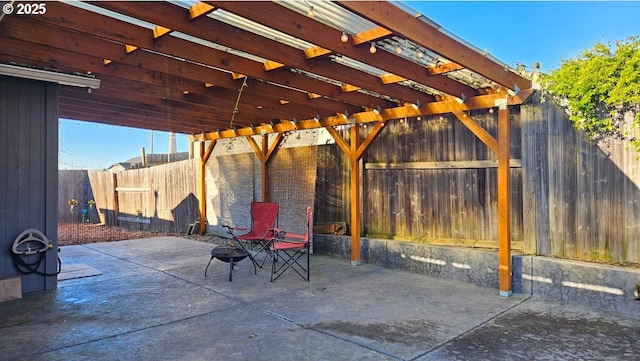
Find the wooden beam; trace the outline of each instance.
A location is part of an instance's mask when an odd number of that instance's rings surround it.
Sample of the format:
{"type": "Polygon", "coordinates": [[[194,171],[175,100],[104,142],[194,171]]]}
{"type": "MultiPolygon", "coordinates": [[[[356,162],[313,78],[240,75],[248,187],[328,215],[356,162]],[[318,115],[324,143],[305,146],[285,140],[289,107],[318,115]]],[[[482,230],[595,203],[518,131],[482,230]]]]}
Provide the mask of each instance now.
{"type": "Polygon", "coordinates": [[[331,54],[331,51],[327,49],[320,47],[312,47],[304,50],[305,56],[308,59],[310,59],[331,54]]]}
{"type": "Polygon", "coordinates": [[[516,85],[521,89],[530,89],[531,81],[522,77],[515,73],[506,69],[504,65],[499,64],[471,48],[450,37],[422,19],[418,18],[400,8],[391,2],[378,1],[374,2],[364,1],[335,1],[338,5],[373,22],[379,26],[393,30],[394,35],[407,39],[436,53],[449,60],[459,64],[509,89],[514,90],[516,85]]]}
{"type": "Polygon", "coordinates": [[[393,35],[391,31],[381,27],[377,27],[352,35],[352,44],[355,45],[372,42],[375,41],[380,40],[393,35]]]}
{"type": "Polygon", "coordinates": [[[350,146],[342,137],[333,127],[327,126],[329,127],[325,127],[329,133],[334,139],[339,148],[349,157],[350,153],[350,146]]]}
{"type": "MultiPolygon", "coordinates": [[[[373,58],[367,48],[341,42],[342,32],[273,2],[255,1],[208,1],[208,3],[235,14],[324,48],[381,69],[385,69],[392,73],[421,82],[436,89],[452,94],[474,94],[474,90],[450,79],[443,79],[429,76],[423,66],[380,52],[373,58]],[[291,19],[283,22],[282,19],[291,19]]],[[[280,51],[282,44],[273,45],[262,40],[251,43],[251,49],[244,50],[253,54],[284,63],[290,67],[300,69],[345,83],[359,80],[355,86],[406,101],[424,100],[428,95],[423,92],[396,84],[383,85],[379,78],[366,72],[344,66],[337,66],[336,62],[323,58],[315,58],[311,62],[305,57],[303,52],[297,51],[296,56],[287,56],[291,49],[280,51]]],[[[233,43],[236,49],[243,44],[233,43]]]]}
{"type": "Polygon", "coordinates": [[[189,19],[193,20],[194,19],[200,16],[205,15],[211,12],[216,9],[214,7],[208,4],[201,2],[199,2],[189,8],[189,19]]]}
{"type": "Polygon", "coordinates": [[[206,165],[208,161],[217,142],[218,141],[214,140],[210,142],[210,143],[206,151],[204,150],[205,146],[205,142],[203,141],[200,142],[200,163],[199,184],[200,188],[199,207],[200,212],[199,227],[199,234],[203,235],[206,231],[206,165]]]}
{"type": "Polygon", "coordinates": [[[350,130],[350,151],[348,155],[350,162],[350,206],[351,210],[350,214],[351,226],[351,265],[359,265],[361,262],[361,243],[360,239],[361,229],[360,180],[360,175],[359,160],[357,156],[360,145],[359,133],[360,127],[358,126],[353,126],[350,130]]]}
{"type": "Polygon", "coordinates": [[[250,136],[245,137],[253,149],[261,164],[261,186],[262,184],[261,201],[264,202],[268,202],[269,198],[269,192],[268,194],[269,184],[269,179],[268,164],[264,150],[268,147],[268,139],[266,133],[262,138],[262,147],[259,146],[254,139],[250,136]]]}
{"type": "Polygon", "coordinates": [[[264,62],[263,65],[265,71],[268,71],[284,67],[285,65],[281,63],[269,60],[268,60],[264,62]]]}
{"type": "MultiPolygon", "coordinates": [[[[374,57],[369,51],[368,46],[354,46],[351,42],[344,43],[335,39],[340,39],[342,32],[273,2],[236,2],[222,1],[220,2],[210,2],[224,9],[269,27],[307,41],[315,45],[329,50],[333,53],[343,55],[371,66],[417,82],[451,95],[464,93],[470,96],[477,95],[476,90],[466,85],[444,76],[428,74],[424,66],[385,51],[377,52],[374,57]],[[295,19],[295,21],[284,21],[280,19],[295,19]]],[[[411,95],[406,92],[407,87],[396,84],[381,85],[371,83],[369,77],[351,68],[351,79],[337,78],[339,74],[334,72],[342,68],[333,66],[334,74],[330,72],[321,75],[344,82],[350,82],[357,86],[406,101],[424,100],[425,93],[411,95]]],[[[386,29],[379,29],[374,38],[385,37],[390,31],[386,29]]],[[[314,61],[311,71],[317,74],[318,63],[314,61]]],[[[356,34],[353,38],[366,36],[371,41],[372,37],[362,34],[356,34]]],[[[275,60],[273,56],[261,55],[266,58],[275,60]]],[[[289,60],[288,65],[300,67],[289,60]]]]}
{"type": "MultiPolygon", "coordinates": [[[[265,156],[266,161],[269,162],[271,161],[277,150],[284,139],[284,134],[282,133],[278,133],[275,139],[269,147],[267,152],[265,156]]],[[[267,134],[263,135],[263,139],[265,139],[267,135],[265,135],[267,134]]]]}
{"type": "MultiPolygon", "coordinates": [[[[101,48],[103,52],[108,50],[120,54],[122,49],[115,44],[98,39],[76,34],[56,28],[39,26],[17,34],[26,34],[48,30],[47,41],[51,44],[60,42],[61,48],[47,51],[45,45],[30,43],[27,47],[18,39],[4,38],[6,50],[23,57],[46,57],[57,64],[60,69],[67,69],[74,72],[84,68],[99,77],[104,73],[123,79],[128,79],[164,87],[168,84],[176,84],[170,88],[180,91],[180,99],[184,99],[182,91],[188,90],[190,94],[216,95],[216,106],[222,106],[226,100],[228,107],[232,107],[237,97],[237,83],[232,82],[225,73],[213,69],[179,61],[175,59],[159,56],[143,50],[122,58],[127,64],[119,64],[113,67],[104,67],[93,57],[73,51],[92,51],[88,44],[101,48]],[[207,88],[202,85],[200,78],[210,76],[222,89],[211,89],[207,93],[207,88]],[[178,78],[162,72],[172,68],[181,69],[181,73],[190,79],[178,78]],[[87,44],[78,47],[77,44],[87,44]],[[222,93],[209,93],[218,91],[222,93]],[[149,69],[154,71],[144,71],[149,69]]],[[[312,107],[303,104],[309,101],[307,94],[278,87],[265,82],[249,81],[249,90],[242,100],[265,104],[255,116],[267,116],[270,111],[275,109],[277,103],[272,102],[278,92],[286,94],[295,100],[295,108],[292,104],[280,115],[270,115],[271,120],[287,115],[301,116],[320,113],[326,115],[336,111],[344,111],[345,107],[353,110],[358,108],[325,98],[317,100],[312,107]]],[[[112,87],[124,91],[134,89],[128,83],[112,87]]],[[[165,98],[160,88],[156,98],[165,98]]],[[[142,86],[143,91],[148,92],[152,89],[142,86]]],[[[208,118],[214,117],[215,112],[209,112],[208,118]]],[[[4,32],[5,27],[0,32],[4,32]]]]}
{"type": "MultiPolygon", "coordinates": [[[[114,11],[127,14],[136,18],[155,24],[159,24],[177,31],[267,59],[287,65],[283,71],[289,68],[296,68],[342,82],[352,81],[355,77],[359,82],[357,85],[377,93],[393,95],[397,99],[409,100],[424,97],[425,93],[406,87],[393,84],[386,86],[380,83],[378,77],[322,58],[311,62],[305,56],[303,51],[276,41],[207,17],[200,17],[188,22],[188,11],[176,5],[162,2],[154,3],[154,11],[150,12],[142,2],[104,2],[98,1],[91,4],[114,11]]],[[[206,3],[261,23],[263,18],[280,23],[284,23],[281,17],[270,19],[271,15],[266,9],[272,5],[268,2],[232,2],[224,1],[206,3]],[[261,19],[252,19],[258,15],[261,19]],[[261,14],[254,14],[255,10],[261,14]]],[[[180,40],[174,37],[162,37],[162,44],[150,44],[151,48],[165,53],[166,42],[180,40]]],[[[210,65],[220,67],[230,64],[231,54],[226,53],[223,60],[210,65]]],[[[213,48],[205,47],[205,56],[210,58],[216,52],[213,48]]],[[[183,49],[180,56],[184,58],[190,58],[195,54],[183,49]]],[[[230,70],[252,76],[240,67],[236,67],[230,70]]],[[[306,86],[300,89],[321,93],[306,86]]],[[[265,74],[256,74],[256,78],[265,78],[265,74]]],[[[211,64],[212,60],[208,59],[202,63],[211,64]]],[[[47,8],[47,17],[53,16],[47,8]]],[[[260,63],[262,73],[272,73],[265,71],[260,63]]],[[[284,7],[274,3],[276,9],[284,7]]],[[[420,67],[423,74],[425,68],[420,67]]],[[[286,81],[282,85],[289,86],[286,81]]],[[[64,21],[56,23],[63,25],[64,21]]]]}
{"type": "Polygon", "coordinates": [[[360,87],[345,83],[344,82],[341,86],[342,91],[345,92],[353,92],[361,89],[360,87]]]}
{"type": "Polygon", "coordinates": [[[206,164],[208,161],[212,153],[217,142],[216,140],[212,140],[209,145],[204,156],[204,163],[206,164]]]}
{"type": "Polygon", "coordinates": [[[431,75],[435,75],[446,74],[446,73],[458,70],[464,69],[464,67],[459,64],[451,62],[447,63],[438,64],[434,66],[428,67],[427,70],[431,75]]]}
{"type": "Polygon", "coordinates": [[[453,112],[454,115],[473,133],[486,145],[495,153],[499,153],[498,143],[494,137],[480,125],[474,120],[466,114],[462,112],[453,112]]]}
{"type": "MultiPolygon", "coordinates": [[[[362,93],[342,93],[337,86],[304,75],[291,73],[285,69],[266,72],[261,63],[171,36],[167,36],[154,40],[149,34],[148,29],[60,3],[56,3],[56,7],[48,8],[48,16],[34,20],[28,19],[24,21],[36,24],[46,23],[50,29],[69,29],[79,36],[92,36],[104,43],[104,38],[119,42],[123,41],[122,35],[115,33],[113,29],[117,29],[127,36],[123,40],[142,48],[222,69],[236,72],[241,68],[243,74],[253,78],[261,79],[268,83],[283,84],[287,87],[278,87],[280,92],[284,92],[291,88],[296,88],[323,95],[328,99],[340,100],[347,103],[373,107],[386,105],[387,101],[362,93]]],[[[197,27],[185,20],[186,24],[179,23],[171,30],[178,31],[197,28],[198,31],[195,36],[200,35],[210,38],[218,30],[228,32],[219,35],[225,37],[230,45],[239,42],[235,37],[234,28],[226,25],[220,29],[209,25],[216,22],[210,18],[203,23],[199,19],[197,27]]],[[[100,57],[114,61],[118,59],[125,62],[122,50],[112,55],[102,54],[103,45],[98,46],[92,41],[72,41],[76,36],[72,33],[67,36],[69,45],[76,44],[81,47],[92,46],[88,49],[78,49],[77,53],[90,54],[100,50],[100,57]]],[[[163,11],[168,10],[159,18],[167,18],[184,14],[185,9],[169,4],[158,4],[163,11]]],[[[182,65],[178,64],[165,67],[163,71],[170,69],[182,70],[188,64],[182,61],[182,65]]],[[[116,12],[119,7],[130,5],[98,2],[98,6],[113,5],[116,12]]],[[[222,86],[219,77],[212,79],[199,79],[222,86]]],[[[142,4],[134,5],[139,13],[148,13],[142,4]]],[[[213,69],[207,67],[199,67],[203,75],[213,69]]],[[[20,33],[28,34],[32,31],[31,26],[20,33]]],[[[145,67],[148,59],[135,65],[145,67]]],[[[43,31],[42,39],[48,39],[48,33],[43,31]]],[[[296,50],[298,56],[302,58],[300,51],[296,50]]],[[[137,55],[137,51],[129,56],[137,55]]]]}
{"type": "MultiPolygon", "coordinates": [[[[401,170],[409,169],[414,170],[423,170],[430,169],[434,170],[449,169],[478,169],[497,168],[498,164],[496,160],[471,160],[467,161],[447,161],[425,162],[405,162],[383,163],[365,163],[365,170],[390,170],[388,169],[401,170]]],[[[510,164],[510,168],[522,168],[522,159],[511,159],[510,164]]]]}
{"type": "MultiPolygon", "coordinates": [[[[346,153],[347,144],[332,127],[342,125],[370,123],[410,117],[424,116],[489,108],[493,108],[498,100],[503,103],[505,99],[503,94],[488,94],[467,99],[462,103],[448,99],[420,105],[404,105],[400,107],[383,109],[379,111],[370,110],[349,115],[352,120],[341,114],[324,118],[318,121],[300,121],[296,126],[286,123],[280,123],[266,132],[284,132],[299,129],[309,129],[325,127],[336,140],[336,144],[346,153]]],[[[520,105],[533,93],[533,89],[519,92],[516,96],[506,98],[506,105],[520,105]]],[[[497,148],[490,139],[494,137],[487,133],[488,137],[484,136],[492,149],[497,148]]],[[[475,128],[479,133],[485,131],[478,124],[475,128]]],[[[242,135],[253,134],[259,134],[252,131],[248,131],[242,135]]],[[[205,136],[215,138],[212,133],[205,136]]],[[[198,140],[199,135],[195,135],[198,140]]]]}
{"type": "MultiPolygon", "coordinates": [[[[270,182],[269,172],[268,168],[269,158],[267,154],[269,146],[268,137],[267,133],[261,137],[262,143],[262,154],[261,158],[262,168],[262,202],[269,202],[270,198],[269,194],[270,182]]],[[[279,136],[283,133],[278,133],[279,136]]]]}
{"type": "Polygon", "coordinates": [[[160,26],[156,26],[153,30],[153,38],[156,39],[171,32],[171,29],[160,26]]]}
{"type": "Polygon", "coordinates": [[[380,77],[383,84],[389,84],[401,82],[407,80],[407,79],[394,74],[389,73],[381,76],[380,77]]]}
{"type": "Polygon", "coordinates": [[[284,137],[283,133],[278,133],[270,146],[269,143],[269,134],[263,134],[261,138],[261,146],[259,146],[255,140],[250,136],[245,137],[254,151],[261,163],[262,177],[262,202],[268,202],[270,198],[269,195],[269,175],[268,166],[284,137]]]}
{"type": "Polygon", "coordinates": [[[511,283],[512,276],[510,220],[511,197],[510,180],[510,158],[511,138],[510,131],[511,125],[509,108],[505,105],[500,107],[498,114],[498,179],[497,183],[498,203],[498,239],[499,251],[499,283],[500,295],[504,297],[510,297],[512,292],[511,283]]]}
{"type": "Polygon", "coordinates": [[[381,132],[385,125],[385,122],[382,121],[377,123],[358,148],[355,156],[357,160],[360,160],[364,154],[364,153],[369,147],[381,132]]]}

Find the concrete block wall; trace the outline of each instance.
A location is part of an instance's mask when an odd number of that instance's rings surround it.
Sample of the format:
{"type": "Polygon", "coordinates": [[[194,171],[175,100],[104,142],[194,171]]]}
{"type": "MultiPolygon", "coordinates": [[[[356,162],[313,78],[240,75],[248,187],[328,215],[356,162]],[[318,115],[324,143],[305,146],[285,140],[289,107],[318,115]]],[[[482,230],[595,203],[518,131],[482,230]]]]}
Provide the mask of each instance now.
{"type": "MultiPolygon", "coordinates": [[[[640,301],[635,301],[635,285],[640,279],[640,269],[595,264],[544,257],[524,255],[512,255],[512,291],[517,294],[521,294],[593,308],[635,315],[640,314],[640,301]]],[[[499,289],[497,252],[466,248],[439,246],[389,240],[362,238],[361,243],[361,261],[365,263],[463,282],[487,288],[499,289]]],[[[315,253],[350,259],[350,236],[316,235],[314,237],[315,253]]]]}
{"type": "Polygon", "coordinates": [[[640,269],[636,268],[605,265],[545,257],[529,256],[531,260],[531,269],[523,273],[523,281],[533,296],[595,308],[608,310],[627,314],[640,315],[640,301],[634,301],[637,295],[635,286],[640,280],[640,269]]]}

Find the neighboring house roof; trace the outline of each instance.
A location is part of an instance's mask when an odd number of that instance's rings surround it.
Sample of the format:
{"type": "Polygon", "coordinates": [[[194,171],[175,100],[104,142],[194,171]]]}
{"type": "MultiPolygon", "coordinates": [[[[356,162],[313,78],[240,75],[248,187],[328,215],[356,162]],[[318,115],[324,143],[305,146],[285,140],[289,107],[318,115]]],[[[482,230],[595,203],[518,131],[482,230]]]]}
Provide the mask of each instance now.
{"type": "Polygon", "coordinates": [[[112,165],[107,169],[111,171],[120,170],[125,170],[130,168],[131,164],[127,162],[120,162],[112,165]]]}

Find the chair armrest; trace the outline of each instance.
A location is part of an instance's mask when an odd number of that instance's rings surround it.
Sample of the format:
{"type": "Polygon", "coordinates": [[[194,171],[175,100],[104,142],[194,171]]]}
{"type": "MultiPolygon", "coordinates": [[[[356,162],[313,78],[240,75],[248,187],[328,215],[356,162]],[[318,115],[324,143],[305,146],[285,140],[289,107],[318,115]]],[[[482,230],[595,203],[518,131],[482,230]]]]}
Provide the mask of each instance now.
{"type": "Polygon", "coordinates": [[[222,227],[227,228],[228,232],[234,231],[235,230],[249,230],[249,228],[239,227],[227,225],[222,225],[222,227]]]}
{"type": "Polygon", "coordinates": [[[307,237],[304,235],[293,233],[287,233],[283,231],[283,236],[282,238],[278,237],[278,242],[297,243],[303,244],[308,242],[307,237]]]}

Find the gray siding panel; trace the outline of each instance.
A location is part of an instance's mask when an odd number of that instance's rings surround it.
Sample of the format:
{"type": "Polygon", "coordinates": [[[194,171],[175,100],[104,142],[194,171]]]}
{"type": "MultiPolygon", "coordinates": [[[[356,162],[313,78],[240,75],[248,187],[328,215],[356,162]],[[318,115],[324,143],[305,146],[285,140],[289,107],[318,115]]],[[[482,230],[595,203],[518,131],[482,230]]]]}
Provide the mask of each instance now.
{"type": "MultiPolygon", "coordinates": [[[[55,289],[57,276],[44,276],[36,273],[22,274],[14,267],[11,252],[11,247],[14,240],[21,232],[29,228],[34,228],[42,232],[57,246],[57,221],[55,206],[57,198],[57,85],[43,82],[6,77],[0,77],[0,168],[5,170],[0,177],[0,237],[0,259],[4,260],[0,272],[0,280],[22,275],[22,291],[25,293],[55,289]]],[[[39,272],[56,273],[57,251],[46,251],[46,257],[38,269],[39,272]]],[[[38,256],[34,255],[26,258],[26,262],[35,262],[38,256]]]]}
{"type": "Polygon", "coordinates": [[[10,104],[7,78],[0,77],[0,168],[1,170],[0,175],[0,260],[3,260],[0,264],[0,279],[5,279],[13,276],[13,267],[10,261],[7,257],[6,249],[9,247],[8,238],[10,231],[8,227],[10,209],[8,179],[9,181],[8,168],[10,163],[8,159],[9,109],[8,104],[10,104]]]}

